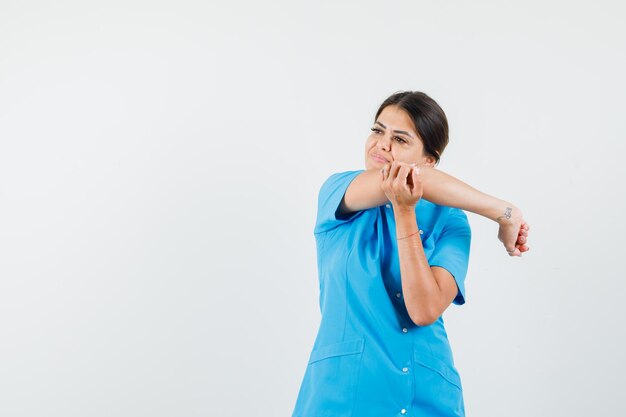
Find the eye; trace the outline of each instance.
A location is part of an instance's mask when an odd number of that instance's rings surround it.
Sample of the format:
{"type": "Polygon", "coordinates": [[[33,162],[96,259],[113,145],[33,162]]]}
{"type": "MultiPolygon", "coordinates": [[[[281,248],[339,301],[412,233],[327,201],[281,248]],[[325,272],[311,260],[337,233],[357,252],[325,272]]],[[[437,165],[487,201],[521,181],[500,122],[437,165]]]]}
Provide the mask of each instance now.
{"type": "Polygon", "coordinates": [[[403,139],[397,136],[394,137],[398,140],[398,142],[402,143],[406,143],[407,142],[403,139]]]}
{"type": "MultiPolygon", "coordinates": [[[[407,141],[400,137],[396,136],[393,138],[395,139],[400,143],[408,143],[407,141]]],[[[379,129],[375,127],[369,129],[377,134],[380,134],[382,131],[379,129]]]]}

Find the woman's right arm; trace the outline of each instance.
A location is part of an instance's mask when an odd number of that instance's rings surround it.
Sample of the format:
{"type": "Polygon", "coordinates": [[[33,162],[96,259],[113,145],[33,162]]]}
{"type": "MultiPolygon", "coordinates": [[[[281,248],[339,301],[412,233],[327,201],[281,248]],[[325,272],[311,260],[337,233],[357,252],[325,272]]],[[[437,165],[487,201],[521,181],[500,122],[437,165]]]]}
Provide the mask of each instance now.
{"type": "MultiPolygon", "coordinates": [[[[508,202],[486,194],[474,188],[460,180],[438,169],[428,166],[420,166],[420,176],[423,187],[423,198],[436,204],[451,207],[455,207],[481,215],[497,222],[500,217],[507,216],[507,208],[512,212],[515,206],[508,202]]],[[[356,176],[348,187],[341,204],[340,214],[372,208],[388,203],[388,199],[381,187],[382,177],[380,169],[369,169],[356,176]]]]}
{"type": "MultiPolygon", "coordinates": [[[[511,255],[518,255],[529,248],[525,247],[526,232],[521,242],[517,238],[518,230],[525,226],[527,232],[528,226],[523,220],[521,210],[511,203],[482,192],[454,177],[442,171],[430,166],[420,166],[420,177],[423,188],[423,194],[422,198],[439,205],[459,208],[488,218],[500,224],[501,228],[498,236],[511,255]]],[[[382,182],[382,174],[380,169],[369,169],[356,176],[348,187],[340,205],[340,214],[376,207],[389,202],[381,186],[382,182]]],[[[405,163],[394,162],[388,166],[395,164],[410,165],[405,163]]]]}

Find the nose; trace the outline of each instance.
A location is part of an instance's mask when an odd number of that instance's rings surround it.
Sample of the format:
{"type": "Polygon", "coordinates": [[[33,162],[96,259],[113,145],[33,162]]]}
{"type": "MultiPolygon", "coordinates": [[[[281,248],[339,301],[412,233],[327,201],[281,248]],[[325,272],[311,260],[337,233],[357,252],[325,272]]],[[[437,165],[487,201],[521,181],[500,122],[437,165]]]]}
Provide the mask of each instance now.
{"type": "Polygon", "coordinates": [[[378,148],[389,152],[391,144],[390,138],[389,136],[385,134],[380,137],[377,144],[378,148]]]}

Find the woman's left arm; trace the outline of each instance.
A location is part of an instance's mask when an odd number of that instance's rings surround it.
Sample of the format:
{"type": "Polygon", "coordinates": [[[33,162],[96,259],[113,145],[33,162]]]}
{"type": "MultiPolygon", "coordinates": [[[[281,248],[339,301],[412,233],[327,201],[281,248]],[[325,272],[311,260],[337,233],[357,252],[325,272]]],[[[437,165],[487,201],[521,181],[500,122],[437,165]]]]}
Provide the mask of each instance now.
{"type": "MultiPolygon", "coordinates": [[[[413,322],[422,326],[432,324],[453,301],[457,294],[457,286],[456,281],[450,272],[444,268],[436,266],[431,267],[425,254],[421,240],[415,212],[415,206],[424,193],[424,189],[419,172],[406,165],[402,166],[394,164],[382,172],[382,182],[381,187],[393,205],[396,227],[396,235],[398,246],[401,280],[406,308],[413,322]]],[[[528,232],[520,228],[515,250],[519,252],[520,238],[528,232]]]]}
{"type": "MultiPolygon", "coordinates": [[[[528,232],[530,227],[523,217],[522,211],[513,204],[480,191],[466,183],[444,172],[429,166],[419,166],[419,178],[423,188],[423,198],[436,204],[450,207],[454,207],[469,211],[491,219],[499,224],[498,238],[504,245],[510,256],[519,256],[530,249],[526,243],[528,232]]],[[[393,167],[397,169],[395,163],[384,166],[388,171],[393,167]]],[[[407,175],[412,176],[412,171],[407,175]]]]}

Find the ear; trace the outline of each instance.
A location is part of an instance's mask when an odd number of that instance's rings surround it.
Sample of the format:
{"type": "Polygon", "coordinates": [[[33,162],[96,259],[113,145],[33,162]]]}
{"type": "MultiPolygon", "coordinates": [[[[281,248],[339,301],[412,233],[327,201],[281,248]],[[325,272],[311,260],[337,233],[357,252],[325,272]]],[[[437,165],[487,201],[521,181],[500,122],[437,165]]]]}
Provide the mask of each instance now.
{"type": "Polygon", "coordinates": [[[428,155],[424,157],[424,161],[423,164],[432,167],[434,167],[436,161],[434,157],[428,155]]]}

